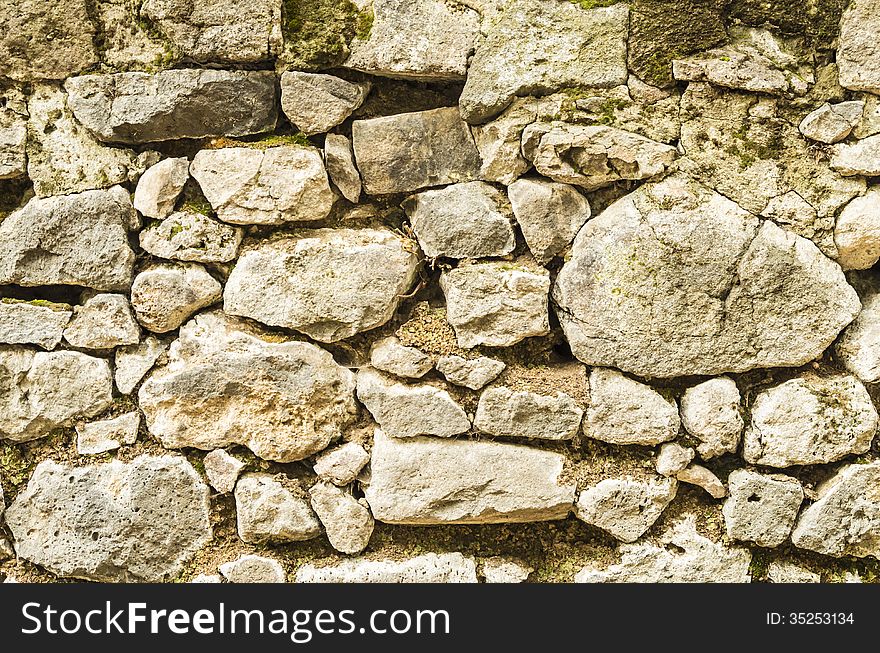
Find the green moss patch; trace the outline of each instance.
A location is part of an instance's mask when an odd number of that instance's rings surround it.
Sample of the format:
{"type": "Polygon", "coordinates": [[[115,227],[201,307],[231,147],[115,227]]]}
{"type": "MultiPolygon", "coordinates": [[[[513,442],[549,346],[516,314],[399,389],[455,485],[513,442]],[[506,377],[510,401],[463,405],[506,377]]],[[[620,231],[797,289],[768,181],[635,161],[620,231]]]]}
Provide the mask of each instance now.
{"type": "MultiPolygon", "coordinates": [[[[291,66],[312,69],[331,67],[342,62],[348,54],[348,45],[358,30],[360,11],[350,0],[284,0],[282,7],[282,31],[284,39],[284,62],[291,66]]],[[[366,30],[366,19],[364,19],[362,30],[366,30]]],[[[371,28],[372,19],[368,23],[371,28]]]]}

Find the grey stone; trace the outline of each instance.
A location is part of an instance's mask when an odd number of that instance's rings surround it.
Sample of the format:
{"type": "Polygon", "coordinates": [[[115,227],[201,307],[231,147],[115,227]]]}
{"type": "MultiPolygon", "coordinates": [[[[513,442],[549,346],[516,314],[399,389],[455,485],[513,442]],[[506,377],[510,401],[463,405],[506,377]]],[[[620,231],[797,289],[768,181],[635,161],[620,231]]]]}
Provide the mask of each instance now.
{"type": "Polygon", "coordinates": [[[695,452],[692,448],[686,447],[674,442],[661,444],[655,465],[656,471],[663,476],[673,476],[682,471],[688,466],[695,456],[695,452]]]}
{"type": "Polygon", "coordinates": [[[169,344],[151,335],[138,344],[116,348],[114,361],[116,386],[120,393],[129,394],[152,368],[161,355],[167,350],[169,344]]]}
{"type": "Polygon", "coordinates": [[[880,133],[851,144],[842,143],[834,146],[830,163],[830,167],[844,176],[852,176],[856,175],[867,176],[875,176],[880,175],[880,133]]]}
{"type": "Polygon", "coordinates": [[[301,566],[296,573],[296,582],[303,583],[477,583],[476,566],[474,559],[457,553],[429,553],[402,560],[356,558],[321,567],[308,563],[301,566]]]}
{"type": "Polygon", "coordinates": [[[142,231],[139,236],[141,248],[157,257],[172,260],[206,263],[223,263],[235,260],[243,237],[242,229],[226,225],[200,213],[185,211],[179,211],[172,214],[160,222],[154,223],[142,231]]]}
{"type": "Polygon", "coordinates": [[[484,577],[486,583],[503,583],[508,584],[525,582],[535,569],[516,560],[511,559],[498,556],[493,556],[482,561],[480,568],[481,575],[484,577]]]}
{"type": "Polygon", "coordinates": [[[633,542],[643,535],[653,525],[676,495],[678,483],[674,479],[657,476],[642,478],[627,476],[619,478],[608,478],[588,487],[581,492],[575,507],[574,515],[584,522],[606,531],[619,540],[625,542],[633,542]]]}
{"type": "Polygon", "coordinates": [[[237,482],[234,493],[237,518],[237,528],[239,536],[244,542],[255,544],[280,543],[302,541],[314,538],[321,534],[320,523],[310,507],[307,499],[302,491],[284,476],[274,476],[262,473],[244,474],[237,482]]]}
{"type": "Polygon", "coordinates": [[[396,337],[391,336],[378,341],[373,344],[370,351],[370,364],[381,371],[405,378],[421,378],[433,368],[433,362],[430,356],[413,347],[403,346],[396,337]]]}
{"type": "Polygon", "coordinates": [[[27,126],[28,118],[27,105],[24,94],[14,88],[0,92],[0,102],[3,106],[0,110],[0,179],[19,178],[27,175],[27,153],[26,149],[28,134],[27,126]]]}
{"type": "Polygon", "coordinates": [[[729,498],[724,503],[723,512],[727,533],[730,538],[736,540],[753,541],[760,546],[769,547],[779,546],[788,538],[804,498],[803,488],[797,479],[783,475],[766,475],[743,469],[736,469],[728,477],[729,498]]]}
{"type": "Polygon", "coordinates": [[[681,482],[690,484],[701,488],[706,491],[709,495],[716,499],[724,498],[727,494],[727,490],[721,481],[712,471],[707,468],[697,464],[691,464],[684,469],[680,471],[676,474],[676,478],[681,482]]]}
{"type": "Polygon", "coordinates": [[[185,157],[165,159],[147,169],[139,180],[134,194],[133,207],[146,217],[161,220],[170,215],[179,196],[189,177],[189,160],[185,157]]]}
{"type": "Polygon", "coordinates": [[[862,280],[858,287],[862,308],[857,318],[844,331],[835,345],[835,353],[846,369],[865,383],[875,383],[880,381],[880,284],[877,279],[872,277],[862,280]]]}
{"type": "Polygon", "coordinates": [[[120,345],[138,344],[140,337],[140,330],[127,298],[122,294],[99,293],[86,300],[82,306],[75,307],[73,316],[64,331],[64,339],[71,345],[79,348],[103,350],[110,349],[120,345]]]}
{"type": "Polygon", "coordinates": [[[482,162],[480,173],[480,179],[508,185],[530,169],[531,165],[523,156],[521,149],[521,139],[523,130],[546,112],[549,117],[558,113],[559,104],[543,98],[515,98],[507,109],[492,121],[481,125],[476,125],[471,128],[482,162]],[[554,104],[543,111],[545,105],[554,104]]]}
{"type": "Polygon", "coordinates": [[[782,228],[813,241],[827,257],[836,259],[838,255],[838,250],[834,240],[835,219],[833,215],[818,216],[817,211],[797,192],[793,190],[770,199],[766,206],[760,215],[771,220],[782,228]]]}
{"type": "Polygon", "coordinates": [[[197,311],[218,302],[221,298],[222,286],[200,265],[189,263],[165,263],[152,265],[137,275],[132,285],[131,294],[131,303],[139,323],[145,328],[156,333],[165,333],[176,328],[197,311]]]}
{"type": "Polygon", "coordinates": [[[81,467],[46,460],[37,466],[26,488],[20,492],[6,513],[6,521],[14,536],[18,556],[62,576],[105,582],[160,581],[174,576],[188,559],[213,538],[209,515],[208,488],[183,456],[145,456],[126,463],[118,461],[81,467]]]}
{"type": "Polygon", "coordinates": [[[796,564],[782,560],[770,562],[767,572],[767,581],[774,583],[820,583],[820,575],[812,572],[796,564]]]}
{"type": "Polygon", "coordinates": [[[354,161],[354,155],[350,139],[344,135],[334,134],[327,134],[325,140],[324,155],[327,172],[331,180],[339,190],[343,197],[354,204],[359,201],[362,190],[361,178],[354,161]]]}
{"type": "Polygon", "coordinates": [[[499,376],[507,366],[504,362],[483,356],[471,359],[467,359],[457,355],[447,355],[439,358],[436,365],[437,370],[451,383],[466,387],[472,390],[479,390],[499,376]]]}
{"type": "Polygon", "coordinates": [[[844,207],[837,219],[834,229],[834,241],[837,252],[837,260],[843,269],[866,269],[872,267],[880,258],[880,188],[871,188],[862,196],[854,199],[844,207]]]}
{"type": "Polygon", "coordinates": [[[326,132],[345,121],[365,100],[372,85],[368,82],[354,83],[331,75],[291,71],[282,74],[280,82],[282,110],[289,120],[301,131],[308,135],[326,132]]]}
{"type": "Polygon", "coordinates": [[[718,377],[700,383],[685,390],[680,399],[680,410],[683,426],[688,433],[699,440],[697,451],[703,459],[707,460],[726,453],[735,453],[739,444],[744,424],[740,409],[740,394],[735,382],[728,377],[718,377]]]}
{"type": "Polygon", "coordinates": [[[806,137],[812,140],[828,144],[836,143],[846,138],[859,123],[865,103],[861,101],[852,101],[838,104],[833,106],[826,103],[806,116],[799,125],[800,132],[806,137]]]}
{"type": "Polygon", "coordinates": [[[325,451],[317,456],[314,466],[314,472],[319,478],[327,480],[337,485],[342,486],[352,483],[370,459],[370,455],[363,446],[355,442],[347,442],[339,446],[325,451]]]}
{"type": "Polygon", "coordinates": [[[232,492],[241,473],[246,464],[223,449],[215,449],[207,454],[203,459],[204,469],[209,483],[219,494],[232,492]]]}
{"type": "Polygon", "coordinates": [[[330,544],[338,551],[348,554],[356,554],[361,552],[367,547],[374,528],[374,521],[367,507],[358,501],[350,494],[331,483],[320,481],[309,489],[311,506],[323,525],[330,544]]]}
{"type": "Polygon", "coordinates": [[[134,411],[109,419],[76,425],[77,439],[77,452],[81,455],[99,454],[118,449],[124,445],[130,445],[136,442],[141,419],[140,411],[134,411]]]}
{"type": "Polygon", "coordinates": [[[61,340],[62,334],[72,315],[71,307],[64,304],[43,304],[5,299],[0,304],[0,344],[35,344],[47,350],[54,349],[61,340]]]}
{"type": "Polygon", "coordinates": [[[277,119],[275,73],[270,71],[236,71],[201,69],[164,70],[155,74],[132,72],[74,77],[67,79],[64,86],[69,95],[68,103],[76,118],[102,141],[134,144],[166,140],[255,134],[273,130],[277,119]]]}
{"type": "Polygon", "coordinates": [[[880,93],[880,64],[877,60],[878,49],[876,39],[877,30],[880,29],[880,2],[876,0],[859,0],[849,4],[841,19],[839,42],[836,59],[839,71],[840,85],[849,89],[880,93]]]}
{"type": "Polygon", "coordinates": [[[280,563],[272,558],[250,554],[246,554],[233,561],[228,562],[219,566],[219,571],[228,582],[233,583],[286,583],[287,575],[280,563]]]}
{"type": "Polygon", "coordinates": [[[558,391],[553,395],[544,395],[526,391],[517,391],[502,386],[489,388],[483,391],[480,397],[474,422],[475,428],[490,435],[498,437],[515,437],[554,440],[570,440],[576,435],[580,427],[583,411],[569,395],[558,391]]]}

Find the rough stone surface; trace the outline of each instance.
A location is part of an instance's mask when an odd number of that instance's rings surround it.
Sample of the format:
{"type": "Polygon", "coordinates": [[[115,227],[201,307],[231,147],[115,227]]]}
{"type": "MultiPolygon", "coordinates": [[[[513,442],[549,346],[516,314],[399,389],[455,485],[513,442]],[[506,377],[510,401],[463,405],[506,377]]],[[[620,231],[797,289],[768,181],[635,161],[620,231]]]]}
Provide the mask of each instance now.
{"type": "Polygon", "coordinates": [[[145,217],[162,220],[171,213],[178,198],[189,177],[189,160],[182,157],[165,159],[147,169],[138,181],[133,200],[133,206],[145,217]]]}
{"type": "Polygon", "coordinates": [[[476,566],[474,559],[457,553],[429,553],[403,560],[357,558],[323,566],[317,566],[311,563],[304,564],[296,571],[296,582],[305,583],[477,583],[476,566]]]}
{"type": "Polygon", "coordinates": [[[428,258],[448,257],[457,259],[502,256],[512,252],[516,244],[512,223],[513,215],[510,204],[502,192],[485,182],[477,181],[459,184],[454,184],[441,189],[424,191],[408,198],[403,205],[422,250],[428,258]]]}
{"type": "Polygon", "coordinates": [[[77,426],[77,451],[81,455],[99,454],[115,450],[124,445],[130,445],[136,442],[141,419],[139,411],[133,411],[111,419],[91,422],[77,426]]]}
{"type": "Polygon", "coordinates": [[[221,298],[222,286],[202,266],[190,263],[164,263],[151,266],[138,274],[133,282],[131,292],[131,303],[138,321],[145,328],[156,333],[165,333],[176,328],[197,311],[218,302],[221,298]]]}
{"type": "Polygon", "coordinates": [[[344,135],[334,134],[327,134],[325,141],[324,158],[328,175],[345,199],[355,204],[359,201],[362,190],[361,178],[354,161],[354,155],[350,139],[344,135]]]}
{"type": "Polygon", "coordinates": [[[553,395],[543,395],[527,391],[516,391],[503,386],[488,388],[481,394],[474,422],[475,428],[490,435],[498,437],[516,437],[551,440],[570,440],[576,435],[580,427],[583,411],[569,395],[558,391],[553,395]]]}
{"type": "Polygon", "coordinates": [[[418,264],[415,244],[386,229],[321,229],[302,232],[295,236],[246,245],[226,285],[224,293],[224,310],[228,313],[252,318],[268,325],[293,328],[321,342],[333,342],[381,325],[391,318],[402,296],[408,292],[415,278],[418,264]],[[270,295],[264,291],[268,284],[275,289],[270,295]]]}
{"type": "Polygon", "coordinates": [[[294,542],[307,540],[321,535],[320,523],[309,506],[307,498],[299,492],[299,488],[283,476],[274,477],[270,474],[254,473],[242,476],[237,482],[234,493],[236,508],[238,536],[245,542],[255,544],[294,542]]]}
{"type": "Polygon", "coordinates": [[[849,89],[880,93],[880,64],[876,58],[880,51],[875,37],[880,24],[880,3],[876,0],[859,0],[850,3],[841,20],[837,60],[841,85],[849,89]]]}
{"type": "Polygon", "coordinates": [[[367,507],[358,501],[350,494],[331,483],[320,481],[309,489],[311,505],[324,527],[327,537],[334,549],[347,554],[357,554],[364,550],[368,544],[374,528],[374,521],[367,507]]]}
{"type": "Polygon", "coordinates": [[[483,356],[471,359],[467,359],[457,355],[447,355],[438,359],[436,366],[437,370],[451,383],[466,387],[472,390],[479,390],[499,376],[507,366],[504,362],[483,356]]]}
{"type": "Polygon", "coordinates": [[[663,476],[674,476],[685,469],[693,459],[695,455],[694,450],[674,442],[661,444],[655,465],[656,471],[663,476]]]}
{"type": "Polygon", "coordinates": [[[811,373],[807,373],[762,391],[756,395],[751,407],[751,422],[745,429],[743,455],[747,462],[776,467],[787,467],[795,465],[831,463],[852,454],[861,454],[869,450],[878,426],[878,414],[864,385],[854,377],[844,374],[821,376],[811,373]]]}
{"type": "Polygon", "coordinates": [[[339,446],[325,451],[317,456],[314,466],[314,472],[319,478],[327,480],[337,485],[342,486],[352,483],[364,467],[370,460],[370,455],[363,446],[355,442],[348,442],[339,446]]]}
{"type": "Polygon", "coordinates": [[[523,583],[535,569],[518,561],[498,556],[493,556],[482,561],[480,568],[481,573],[487,583],[523,583]]]}
{"type": "Polygon", "coordinates": [[[880,135],[875,135],[851,144],[842,143],[835,146],[830,163],[831,168],[844,176],[852,176],[856,175],[871,176],[880,175],[880,135]]]}
{"type": "Polygon", "coordinates": [[[200,69],[166,70],[155,74],[132,72],[74,77],[66,80],[65,87],[69,95],[68,103],[76,118],[101,141],[133,144],[174,139],[255,134],[274,129],[277,117],[275,74],[269,71],[235,71],[200,69]]]}
{"type": "Polygon", "coordinates": [[[845,329],[835,346],[835,353],[846,369],[865,383],[874,383],[880,380],[880,283],[872,276],[860,280],[858,287],[862,309],[855,321],[845,329]]]}
{"type": "Polygon", "coordinates": [[[481,345],[504,347],[513,345],[527,337],[546,335],[549,331],[548,296],[550,284],[549,274],[542,268],[523,267],[500,263],[480,263],[459,267],[441,274],[440,284],[446,297],[448,322],[453,326],[459,345],[465,349],[481,345]]]}
{"type": "Polygon", "coordinates": [[[727,490],[722,482],[712,471],[707,468],[697,464],[692,464],[687,467],[676,474],[676,477],[679,481],[700,487],[704,490],[711,496],[716,499],[724,498],[727,494],[727,490]]]}
{"type": "Polygon", "coordinates": [[[289,71],[282,74],[280,81],[282,110],[292,124],[307,135],[327,132],[347,119],[365,100],[371,88],[370,82],[353,83],[331,75],[289,71]]]}
{"type": "Polygon", "coordinates": [[[733,380],[726,376],[707,380],[689,388],[682,394],[680,402],[681,419],[685,430],[699,441],[696,449],[704,461],[726,453],[735,453],[738,447],[744,424],[740,408],[740,392],[733,380]]]}
{"type": "Polygon", "coordinates": [[[861,101],[851,101],[833,105],[826,103],[806,116],[800,124],[799,129],[802,134],[809,139],[828,144],[836,143],[846,138],[860,121],[865,103],[861,101]]]}
{"type": "Polygon", "coordinates": [[[152,368],[161,355],[167,350],[169,344],[153,336],[148,336],[138,344],[120,347],[116,349],[114,361],[115,377],[115,384],[120,393],[129,394],[152,368]]]}
{"type": "Polygon", "coordinates": [[[430,356],[415,348],[402,345],[398,339],[392,336],[375,342],[370,351],[370,364],[381,371],[398,376],[408,378],[421,378],[433,368],[433,362],[430,356]]]}
{"type": "Polygon", "coordinates": [[[820,575],[793,563],[782,561],[772,561],[768,567],[767,574],[768,581],[774,583],[816,583],[820,582],[820,575]]]}
{"type": "Polygon", "coordinates": [[[287,575],[280,563],[276,559],[250,554],[246,554],[235,560],[219,565],[219,571],[228,582],[233,583],[286,583],[287,575]]]}
{"type": "Polygon", "coordinates": [[[6,92],[0,91],[0,104],[4,105],[0,110],[0,179],[20,178],[27,174],[27,165],[28,111],[24,94],[14,89],[6,92]]]}
{"type": "Polygon", "coordinates": [[[227,493],[232,492],[240,475],[246,464],[223,449],[217,449],[208,453],[203,459],[204,469],[209,483],[218,493],[227,493]]]}
{"type": "Polygon", "coordinates": [[[6,521],[14,536],[18,556],[48,569],[61,576],[98,581],[157,581],[174,576],[188,559],[212,538],[209,516],[208,489],[191,465],[181,456],[140,456],[129,463],[117,462],[77,467],[48,460],[38,465],[27,485],[7,510],[6,521]]]}
{"type": "Polygon", "coordinates": [[[0,344],[35,344],[47,350],[54,349],[61,340],[62,334],[72,315],[71,307],[63,304],[45,304],[8,300],[0,302],[0,344]]]}
{"type": "Polygon", "coordinates": [[[145,251],[159,258],[181,261],[205,263],[221,263],[233,261],[236,257],[243,238],[242,229],[224,224],[200,213],[185,211],[179,211],[172,214],[160,222],[154,223],[140,232],[140,246],[145,251]]]}
{"type": "Polygon", "coordinates": [[[575,507],[575,515],[584,522],[606,531],[619,540],[626,542],[634,542],[652,526],[675,497],[678,483],[673,479],[656,476],[643,478],[626,477],[605,479],[587,488],[581,492],[575,507]]]}
{"type": "Polygon", "coordinates": [[[729,498],[724,503],[723,512],[727,533],[730,538],[736,540],[753,541],[760,546],[773,547],[780,545],[788,538],[804,498],[803,488],[797,479],[783,475],[766,475],[744,469],[736,469],[728,477],[729,498]]]}
{"type": "Polygon", "coordinates": [[[862,196],[854,199],[846,205],[838,217],[834,229],[834,241],[837,251],[837,260],[843,269],[866,269],[872,267],[880,258],[880,189],[871,188],[862,196]]]}
{"type": "Polygon", "coordinates": [[[120,345],[138,344],[140,337],[140,330],[128,300],[123,294],[100,293],[90,298],[81,306],[75,306],[73,316],[64,331],[64,338],[70,345],[80,348],[103,350],[110,349],[120,345]]]}
{"type": "Polygon", "coordinates": [[[449,440],[422,437],[403,440],[390,437],[376,430],[371,460],[371,481],[364,493],[376,520],[392,524],[497,523],[540,521],[564,518],[570,512],[574,499],[575,486],[561,479],[564,461],[562,454],[519,445],[483,441],[449,440]]]}

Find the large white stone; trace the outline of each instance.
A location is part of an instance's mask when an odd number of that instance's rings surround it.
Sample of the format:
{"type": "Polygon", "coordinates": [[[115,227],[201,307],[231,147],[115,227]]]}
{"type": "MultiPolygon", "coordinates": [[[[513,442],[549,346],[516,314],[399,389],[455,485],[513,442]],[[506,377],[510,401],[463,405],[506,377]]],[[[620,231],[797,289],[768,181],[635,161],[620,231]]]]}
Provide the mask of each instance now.
{"type": "Polygon", "coordinates": [[[553,440],[570,440],[576,435],[580,427],[583,411],[572,397],[559,391],[552,395],[516,390],[501,386],[485,389],[480,396],[474,423],[475,428],[485,433],[498,437],[516,437],[553,440]]]}
{"type": "Polygon", "coordinates": [[[797,479],[783,475],[765,475],[745,469],[736,469],[728,477],[729,498],[724,502],[723,513],[727,532],[729,537],[735,540],[753,541],[760,546],[773,547],[780,545],[788,538],[804,498],[803,488],[797,479]]]}
{"type": "Polygon", "coordinates": [[[880,189],[871,188],[864,195],[854,199],[844,207],[837,219],[834,229],[834,241],[837,251],[837,260],[843,269],[866,269],[872,267],[880,258],[880,189]]]}
{"type": "Polygon", "coordinates": [[[0,304],[0,344],[35,344],[47,350],[54,349],[61,340],[62,334],[72,315],[71,306],[64,304],[19,301],[4,299],[0,304]]]}
{"type": "Polygon", "coordinates": [[[878,59],[880,52],[876,38],[876,34],[880,28],[880,2],[876,0],[857,0],[849,4],[841,19],[837,61],[840,83],[844,88],[880,93],[880,63],[878,59]]]}
{"type": "Polygon", "coordinates": [[[73,317],[64,331],[64,338],[70,345],[80,348],[103,350],[111,349],[120,345],[130,345],[138,343],[140,339],[140,330],[127,298],[122,294],[99,293],[86,300],[82,306],[75,307],[73,317]]]}
{"type": "Polygon", "coordinates": [[[133,282],[131,292],[131,304],[139,323],[145,328],[156,333],[165,333],[176,328],[197,311],[221,300],[222,285],[211,276],[203,266],[191,263],[164,263],[152,265],[138,274],[133,282]]]}
{"type": "Polygon", "coordinates": [[[323,525],[330,544],[338,551],[348,554],[358,554],[367,547],[374,528],[374,521],[367,507],[356,499],[349,493],[328,482],[320,481],[309,489],[310,504],[323,525]]]}
{"type": "Polygon", "coordinates": [[[356,558],[320,567],[311,563],[303,564],[296,572],[296,582],[305,583],[477,583],[476,566],[474,559],[457,553],[430,553],[403,560],[356,558]]]}
{"type": "Polygon", "coordinates": [[[626,542],[633,542],[643,535],[653,525],[676,495],[678,483],[675,479],[656,476],[643,478],[627,476],[605,479],[583,490],[575,506],[575,516],[587,523],[606,531],[619,540],[626,542]]]}

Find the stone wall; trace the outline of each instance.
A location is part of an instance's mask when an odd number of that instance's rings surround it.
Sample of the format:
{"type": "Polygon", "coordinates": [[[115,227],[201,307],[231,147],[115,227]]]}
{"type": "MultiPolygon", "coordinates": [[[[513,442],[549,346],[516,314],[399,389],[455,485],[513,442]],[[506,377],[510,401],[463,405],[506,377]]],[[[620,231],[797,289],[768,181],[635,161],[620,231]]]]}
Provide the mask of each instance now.
{"type": "Polygon", "coordinates": [[[880,571],[880,460],[876,443],[880,373],[880,155],[880,0],[355,0],[0,0],[0,580],[199,581],[692,582],[874,581],[880,571]]]}

